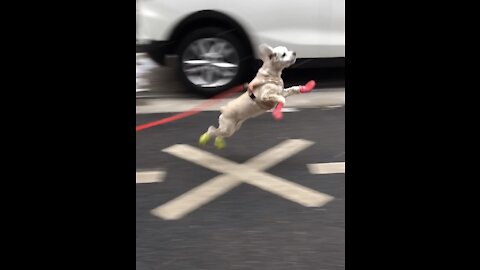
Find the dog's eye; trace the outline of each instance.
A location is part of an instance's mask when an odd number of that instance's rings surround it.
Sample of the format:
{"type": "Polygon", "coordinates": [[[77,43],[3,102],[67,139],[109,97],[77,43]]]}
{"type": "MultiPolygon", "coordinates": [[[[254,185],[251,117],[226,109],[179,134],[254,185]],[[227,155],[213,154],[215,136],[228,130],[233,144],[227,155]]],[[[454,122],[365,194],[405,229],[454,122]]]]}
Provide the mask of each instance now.
{"type": "Polygon", "coordinates": [[[285,57],[286,55],[286,53],[284,53],[283,52],[282,57],[285,57]]]}

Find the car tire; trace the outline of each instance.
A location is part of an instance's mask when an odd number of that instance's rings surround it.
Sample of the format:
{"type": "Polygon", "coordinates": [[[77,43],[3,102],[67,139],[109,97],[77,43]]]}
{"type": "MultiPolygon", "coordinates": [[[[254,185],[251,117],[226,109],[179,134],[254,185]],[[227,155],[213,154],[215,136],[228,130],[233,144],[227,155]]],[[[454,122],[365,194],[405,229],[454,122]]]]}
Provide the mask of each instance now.
{"type": "Polygon", "coordinates": [[[244,83],[250,67],[252,57],[248,52],[248,48],[246,44],[238,39],[234,31],[229,31],[222,28],[214,27],[205,27],[193,31],[186,34],[179,44],[177,48],[178,61],[177,66],[177,71],[181,81],[189,90],[204,97],[210,97],[240,84],[244,83]]]}

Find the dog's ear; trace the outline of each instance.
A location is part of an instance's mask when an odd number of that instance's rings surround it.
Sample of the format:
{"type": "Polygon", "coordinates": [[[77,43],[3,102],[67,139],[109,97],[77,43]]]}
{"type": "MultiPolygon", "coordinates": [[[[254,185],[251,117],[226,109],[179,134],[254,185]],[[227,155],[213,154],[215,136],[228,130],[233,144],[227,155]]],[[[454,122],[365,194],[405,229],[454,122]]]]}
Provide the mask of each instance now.
{"type": "Polygon", "coordinates": [[[260,56],[263,61],[267,61],[265,60],[270,59],[274,56],[273,48],[266,44],[260,44],[259,47],[260,56]]]}

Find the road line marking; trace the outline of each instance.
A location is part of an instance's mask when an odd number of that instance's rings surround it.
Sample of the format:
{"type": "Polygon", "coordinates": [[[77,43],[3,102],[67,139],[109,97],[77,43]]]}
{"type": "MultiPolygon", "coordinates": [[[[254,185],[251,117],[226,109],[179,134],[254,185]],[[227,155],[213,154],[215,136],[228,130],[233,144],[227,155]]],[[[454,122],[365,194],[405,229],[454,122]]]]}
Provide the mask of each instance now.
{"type": "MultiPolygon", "coordinates": [[[[156,208],[151,211],[153,215],[169,220],[181,218],[191,212],[212,201],[236,187],[240,185],[243,181],[234,177],[226,175],[220,175],[187,192],[180,196],[156,208]]],[[[255,157],[248,160],[245,165],[250,166],[258,170],[264,170],[269,168],[312,145],[313,142],[299,139],[295,140],[291,139],[283,142],[276,146],[271,148],[255,157]]],[[[163,150],[166,151],[172,151],[171,147],[163,150]]]]}
{"type": "MultiPolygon", "coordinates": [[[[300,110],[296,108],[285,107],[281,109],[282,112],[286,112],[288,113],[293,112],[297,112],[300,110]]],[[[269,110],[266,112],[273,112],[273,109],[269,110]]]]}
{"type": "Polygon", "coordinates": [[[169,220],[179,219],[180,218],[220,196],[244,182],[255,186],[307,207],[319,207],[334,199],[334,197],[303,186],[287,180],[262,171],[273,166],[312,145],[313,142],[305,140],[288,140],[252,158],[243,164],[239,164],[213,154],[185,144],[177,144],[164,149],[162,151],[223,174],[212,179],[174,199],[152,210],[152,214],[161,218],[169,220]]]}
{"type": "Polygon", "coordinates": [[[311,174],[332,174],[345,173],[345,162],[335,162],[331,163],[325,163],[307,164],[307,166],[311,174]]]}
{"type": "Polygon", "coordinates": [[[314,144],[314,142],[306,140],[300,139],[289,139],[263,152],[252,158],[248,161],[245,164],[254,168],[258,170],[264,170],[274,166],[275,165],[306,149],[314,144]]]}
{"type": "Polygon", "coordinates": [[[279,177],[273,176],[269,174],[263,173],[258,173],[256,178],[245,178],[245,182],[272,193],[302,205],[306,207],[320,207],[334,199],[333,197],[327,194],[323,193],[317,191],[295,183],[279,177]]]}
{"type": "Polygon", "coordinates": [[[162,182],[165,176],[165,172],[163,171],[146,171],[142,172],[137,172],[136,175],[136,184],[142,184],[149,183],[162,182]]]}
{"type": "Polygon", "coordinates": [[[152,210],[151,213],[156,216],[168,220],[174,220],[179,219],[191,212],[210,202],[224,194],[242,183],[242,181],[227,175],[222,175],[214,178],[170,201],[152,210]]]}
{"type": "Polygon", "coordinates": [[[287,107],[283,108],[280,110],[283,112],[296,112],[300,111],[296,108],[292,108],[287,107]]]}

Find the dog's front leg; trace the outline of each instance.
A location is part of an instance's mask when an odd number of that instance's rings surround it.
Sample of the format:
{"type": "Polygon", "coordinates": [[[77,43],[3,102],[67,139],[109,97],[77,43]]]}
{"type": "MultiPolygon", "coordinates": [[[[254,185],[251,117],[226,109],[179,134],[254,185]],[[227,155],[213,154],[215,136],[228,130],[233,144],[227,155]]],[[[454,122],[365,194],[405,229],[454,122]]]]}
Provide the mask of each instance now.
{"type": "Polygon", "coordinates": [[[283,117],[281,110],[283,107],[286,101],[284,96],[279,94],[273,93],[271,91],[267,91],[262,95],[261,94],[260,99],[265,102],[273,102],[277,103],[277,104],[272,113],[273,117],[277,120],[281,120],[283,117]]]}
{"type": "MultiPolygon", "coordinates": [[[[315,86],[315,81],[311,80],[306,85],[289,87],[290,88],[283,89],[282,94],[283,99],[279,98],[276,99],[276,100],[278,104],[277,105],[274,109],[272,113],[273,117],[277,120],[281,120],[283,118],[283,114],[281,111],[284,106],[285,102],[285,97],[295,94],[303,93],[307,93],[311,91],[315,86]]],[[[275,94],[273,97],[275,98],[275,94]]]]}
{"type": "Polygon", "coordinates": [[[296,94],[305,93],[311,92],[312,90],[315,86],[315,81],[311,80],[305,85],[299,86],[295,86],[287,88],[283,90],[282,95],[285,97],[296,94]]]}
{"type": "Polygon", "coordinates": [[[300,89],[300,86],[292,86],[294,87],[290,87],[283,90],[282,94],[285,98],[286,97],[296,94],[299,94],[300,92],[299,93],[300,89]]]}

